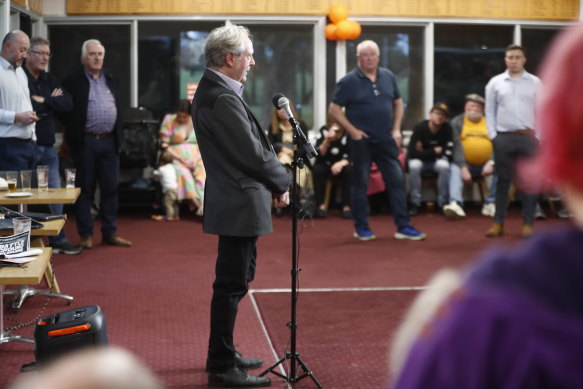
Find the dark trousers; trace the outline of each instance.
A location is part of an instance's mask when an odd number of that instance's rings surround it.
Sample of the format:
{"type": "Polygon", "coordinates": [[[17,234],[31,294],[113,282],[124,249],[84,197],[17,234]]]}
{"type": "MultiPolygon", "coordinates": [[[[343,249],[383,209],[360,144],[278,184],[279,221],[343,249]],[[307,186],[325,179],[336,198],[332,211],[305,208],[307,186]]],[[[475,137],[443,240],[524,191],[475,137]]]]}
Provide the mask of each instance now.
{"type": "Polygon", "coordinates": [[[233,342],[233,334],[239,303],[249,290],[248,284],[254,279],[256,264],[256,247],[257,237],[241,237],[219,236],[218,247],[218,253],[215,271],[215,280],[213,284],[213,294],[211,302],[211,314],[209,346],[207,364],[207,370],[211,372],[219,372],[235,366],[235,348],[233,342]]]}
{"type": "MultiPolygon", "coordinates": [[[[514,178],[517,160],[530,158],[534,156],[538,149],[538,141],[533,135],[498,133],[493,140],[495,168],[495,172],[498,177],[495,200],[496,210],[494,218],[495,223],[504,223],[507,210],[509,190],[514,178]]],[[[522,213],[524,224],[533,224],[536,204],[539,195],[525,192],[522,201],[522,213]]]]}
{"type": "Polygon", "coordinates": [[[38,149],[36,143],[31,140],[18,139],[12,138],[0,138],[0,171],[10,171],[31,170],[36,167],[35,163],[38,158],[38,149]]]}
{"type": "Polygon", "coordinates": [[[383,142],[371,142],[366,137],[358,141],[351,140],[351,151],[353,163],[352,182],[351,210],[355,227],[368,228],[368,197],[367,192],[371,166],[373,160],[377,165],[384,180],[395,224],[399,228],[410,226],[410,219],[407,212],[406,196],[403,170],[398,159],[399,149],[393,139],[383,142]]]}
{"type": "Polygon", "coordinates": [[[108,238],[114,236],[117,230],[118,191],[119,156],[113,135],[103,139],[96,139],[86,135],[84,145],[80,150],[74,150],[74,155],[76,170],[76,185],[82,189],[76,204],[76,218],[77,230],[81,238],[93,235],[93,218],[91,213],[97,182],[100,189],[100,217],[102,238],[108,238]]]}
{"type": "Polygon", "coordinates": [[[337,176],[332,176],[331,167],[325,163],[321,162],[315,162],[313,169],[314,188],[316,201],[316,205],[319,206],[323,204],[325,195],[326,181],[328,177],[336,177],[341,180],[342,190],[342,206],[350,206],[351,176],[351,166],[345,166],[337,176]]]}

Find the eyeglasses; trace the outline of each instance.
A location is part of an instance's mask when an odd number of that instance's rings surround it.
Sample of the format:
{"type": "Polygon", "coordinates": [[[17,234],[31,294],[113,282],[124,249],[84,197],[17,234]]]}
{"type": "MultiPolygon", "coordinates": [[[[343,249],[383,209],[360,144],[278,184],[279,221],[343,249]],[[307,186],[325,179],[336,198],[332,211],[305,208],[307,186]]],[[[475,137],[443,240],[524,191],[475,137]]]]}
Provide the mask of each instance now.
{"type": "Polygon", "coordinates": [[[51,59],[52,55],[50,52],[38,51],[33,50],[29,50],[29,52],[33,53],[40,56],[46,56],[51,59]]]}

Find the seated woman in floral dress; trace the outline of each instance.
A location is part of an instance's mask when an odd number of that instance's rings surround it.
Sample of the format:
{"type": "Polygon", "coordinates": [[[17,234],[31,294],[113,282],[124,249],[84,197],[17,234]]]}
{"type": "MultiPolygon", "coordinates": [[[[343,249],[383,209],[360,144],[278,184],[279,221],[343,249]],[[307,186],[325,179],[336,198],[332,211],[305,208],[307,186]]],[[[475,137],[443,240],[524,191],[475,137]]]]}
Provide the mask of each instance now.
{"type": "Polygon", "coordinates": [[[196,138],[190,113],[191,107],[190,100],[184,99],[179,101],[176,114],[167,114],[164,118],[160,130],[161,145],[162,149],[166,149],[173,155],[173,164],[176,170],[178,183],[178,201],[187,201],[190,209],[195,210],[197,215],[203,215],[204,186],[206,175],[196,138]]]}

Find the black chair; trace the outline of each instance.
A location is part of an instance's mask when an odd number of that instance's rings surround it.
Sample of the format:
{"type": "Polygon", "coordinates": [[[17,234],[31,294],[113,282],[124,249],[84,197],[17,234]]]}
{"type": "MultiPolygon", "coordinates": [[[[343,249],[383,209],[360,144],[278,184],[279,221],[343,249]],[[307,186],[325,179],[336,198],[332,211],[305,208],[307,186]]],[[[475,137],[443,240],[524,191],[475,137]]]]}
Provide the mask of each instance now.
{"type": "Polygon", "coordinates": [[[129,108],[122,113],[124,119],[123,134],[123,141],[120,153],[120,183],[118,188],[119,202],[120,207],[138,207],[149,206],[155,208],[159,206],[161,197],[159,184],[149,179],[149,171],[157,166],[159,155],[159,120],[154,120],[151,112],[142,108],[129,108]]]}

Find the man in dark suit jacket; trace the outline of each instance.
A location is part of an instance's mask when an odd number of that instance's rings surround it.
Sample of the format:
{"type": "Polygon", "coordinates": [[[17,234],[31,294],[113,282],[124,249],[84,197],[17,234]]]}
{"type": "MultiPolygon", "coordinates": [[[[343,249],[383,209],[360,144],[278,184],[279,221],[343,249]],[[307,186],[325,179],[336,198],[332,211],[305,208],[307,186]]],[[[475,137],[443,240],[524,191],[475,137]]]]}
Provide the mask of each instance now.
{"type": "Polygon", "coordinates": [[[245,370],[261,367],[261,359],[245,358],[234,349],[233,334],[238,304],[248,290],[248,284],[254,277],[256,262],[256,243],[259,236],[272,232],[271,205],[281,208],[289,204],[289,189],[292,177],[277,159],[272,147],[257,120],[241,97],[247,72],[254,65],[253,48],[249,32],[245,27],[230,25],[215,29],[208,36],[205,47],[205,60],[207,68],[199,84],[193,101],[192,116],[198,142],[206,170],[204,232],[219,235],[216,273],[211,304],[211,329],[207,363],[208,385],[212,387],[248,387],[269,386],[270,378],[248,375],[245,370]]]}
{"type": "Polygon", "coordinates": [[[80,245],[87,250],[93,248],[93,219],[91,212],[97,182],[99,182],[100,194],[101,233],[103,243],[116,246],[131,246],[131,242],[117,235],[118,182],[119,168],[119,150],[122,140],[122,121],[120,116],[119,81],[113,73],[103,68],[105,49],[98,40],[91,39],[83,42],[81,59],[83,67],[64,80],[62,87],[72,95],[74,107],[66,119],[65,139],[71,150],[76,168],[76,180],[81,189],[81,193],[76,203],[76,219],[77,229],[81,239],[80,245]]]}

